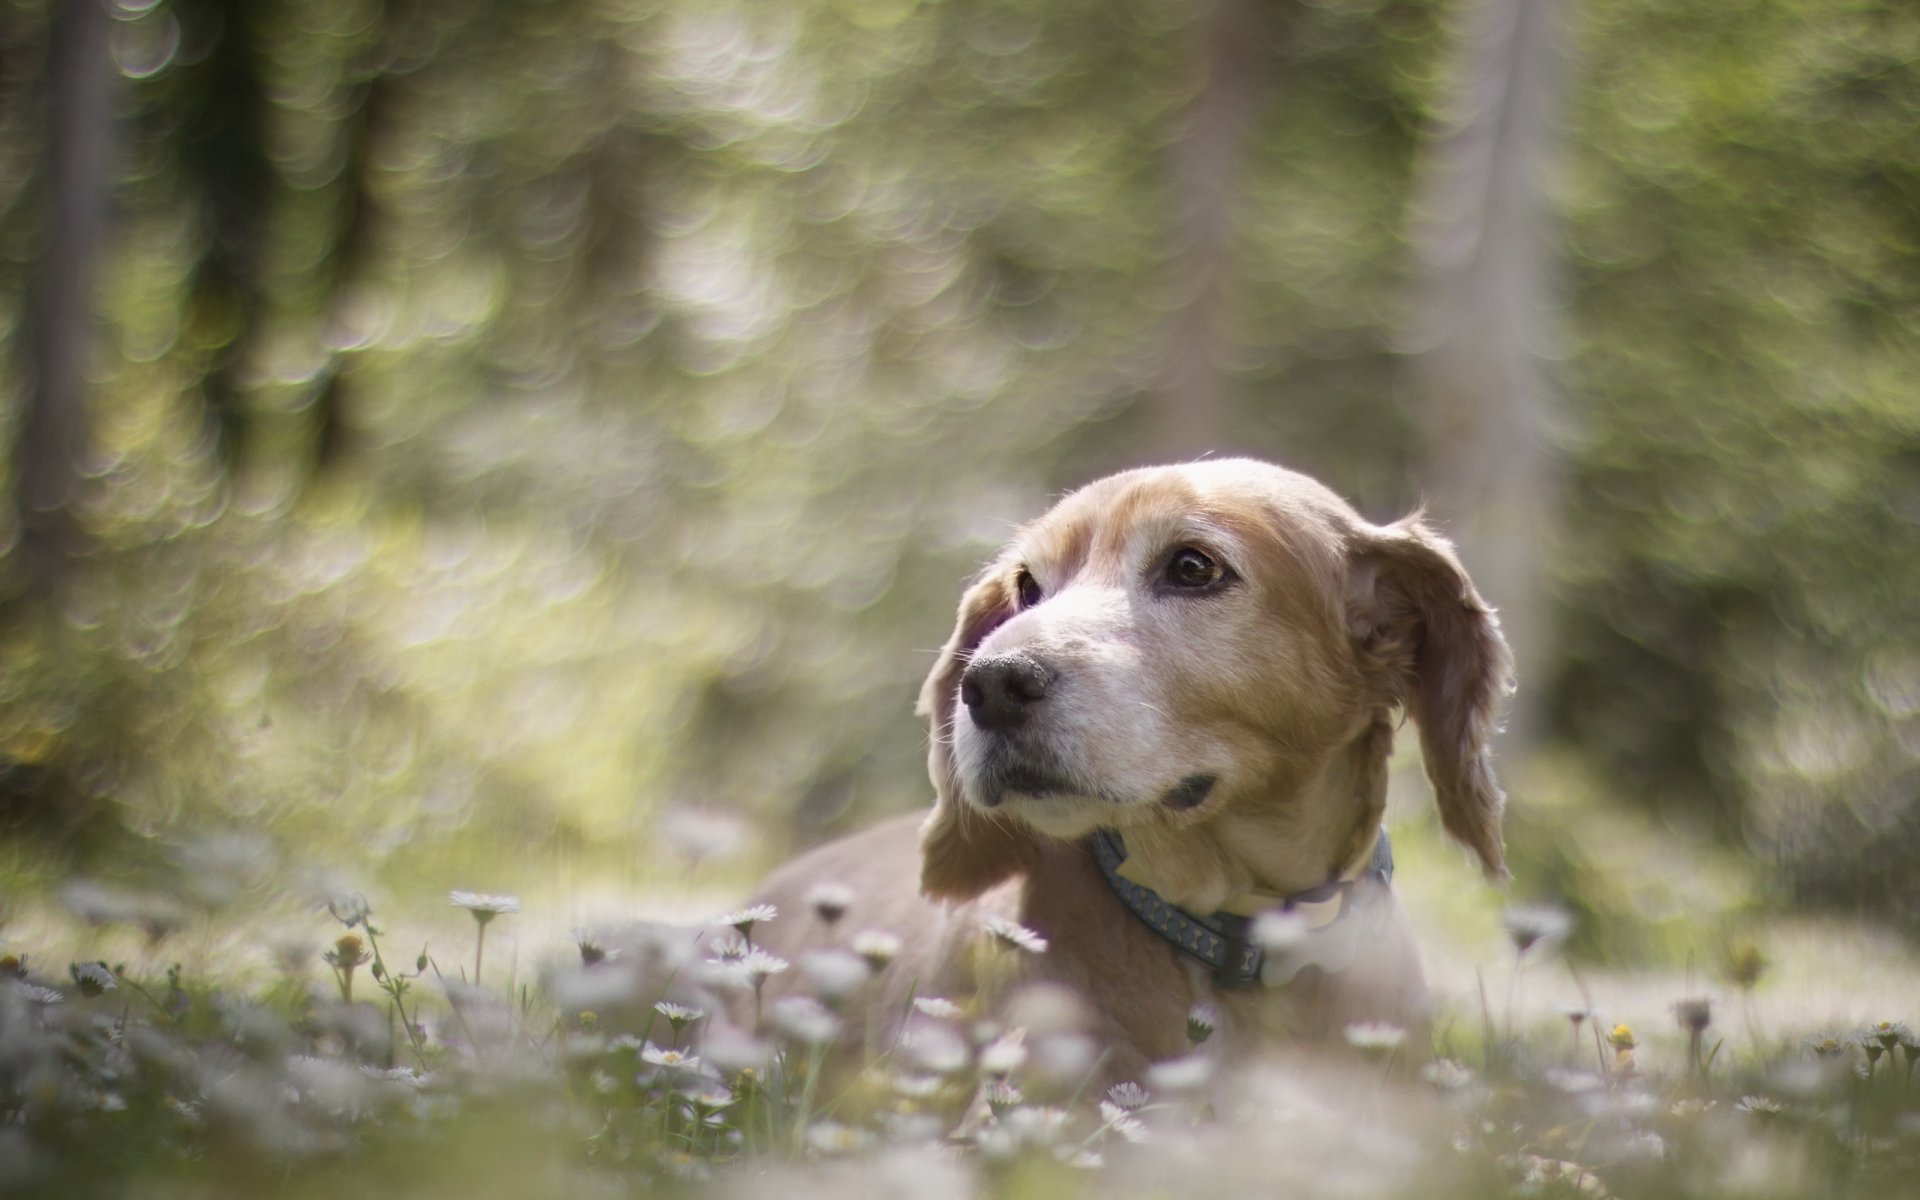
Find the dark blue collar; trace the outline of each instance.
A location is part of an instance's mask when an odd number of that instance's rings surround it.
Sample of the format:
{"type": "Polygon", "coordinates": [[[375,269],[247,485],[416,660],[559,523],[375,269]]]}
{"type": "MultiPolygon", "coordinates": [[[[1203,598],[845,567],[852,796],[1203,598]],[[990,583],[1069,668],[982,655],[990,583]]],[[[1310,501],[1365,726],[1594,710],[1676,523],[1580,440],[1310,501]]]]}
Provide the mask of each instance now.
{"type": "MultiPolygon", "coordinates": [[[[1248,938],[1251,919],[1228,911],[1201,916],[1169,903],[1152,889],[1121,876],[1120,868],[1128,856],[1120,834],[1110,830],[1097,830],[1090,839],[1094,856],[1106,881],[1124,905],[1163,938],[1210,966],[1217,982],[1224,986],[1250,986],[1260,981],[1266,952],[1248,938]]],[[[1328,924],[1343,917],[1350,906],[1353,890],[1364,881],[1390,885],[1394,867],[1390,841],[1383,826],[1366,870],[1351,879],[1339,879],[1283,898],[1276,906],[1279,911],[1295,911],[1298,907],[1336,902],[1338,906],[1328,924]]]]}

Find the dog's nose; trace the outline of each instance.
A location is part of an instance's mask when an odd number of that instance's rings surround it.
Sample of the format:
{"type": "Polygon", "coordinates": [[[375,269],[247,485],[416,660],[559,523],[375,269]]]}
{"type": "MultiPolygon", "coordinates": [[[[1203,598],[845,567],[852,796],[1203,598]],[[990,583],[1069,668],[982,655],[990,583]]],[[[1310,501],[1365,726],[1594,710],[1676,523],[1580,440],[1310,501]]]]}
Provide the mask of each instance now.
{"type": "Polygon", "coordinates": [[[1025,653],[1014,652],[973,660],[962,675],[959,692],[975,724],[984,730],[1005,732],[1023,724],[1034,705],[1044,698],[1053,679],[1053,673],[1037,659],[1025,653]]]}

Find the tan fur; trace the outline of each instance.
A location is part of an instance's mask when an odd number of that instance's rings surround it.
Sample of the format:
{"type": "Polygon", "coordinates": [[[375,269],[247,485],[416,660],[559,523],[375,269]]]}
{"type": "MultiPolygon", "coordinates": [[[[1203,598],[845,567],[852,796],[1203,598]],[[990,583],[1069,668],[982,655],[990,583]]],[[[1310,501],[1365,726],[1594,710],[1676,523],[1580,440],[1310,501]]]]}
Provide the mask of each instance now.
{"type": "Polygon", "coordinates": [[[1138,876],[1171,902],[1205,913],[1258,893],[1296,893],[1357,869],[1371,853],[1386,794],[1385,767],[1398,712],[1415,720],[1445,830],[1474,852],[1490,877],[1503,874],[1499,793],[1486,748],[1510,666],[1497,623],[1445,542],[1417,517],[1375,527],[1314,480],[1261,462],[1226,460],[1126,472],[1083,487],[1023,530],[965,593],[954,629],[925,684],[918,709],[929,723],[934,809],[924,820],[900,819],[816,850],[777,872],[760,892],[786,915],[761,933],[780,953],[797,954],[871,926],[897,932],[906,944],[878,1002],[897,1013],[909,990],[960,998],[978,990],[970,951],[988,914],[1017,920],[1051,939],[1047,954],[1022,958],[1021,976],[1067,984],[1084,996],[1109,1055],[1103,1073],[1117,1079],[1184,1049],[1185,1012],[1199,999],[1218,1004],[1231,1028],[1323,1034],[1351,1020],[1380,1017],[1418,1027],[1425,998],[1416,953],[1391,892],[1373,888],[1361,897],[1374,933],[1347,970],[1274,988],[1218,990],[1204,970],[1126,911],[1101,878],[1084,839],[1097,826],[1121,830],[1138,876]],[[1036,655],[1058,673],[1030,735],[1090,790],[1042,797],[1013,792],[991,809],[977,793],[998,748],[957,697],[969,661],[1012,652],[1036,655]],[[1155,571],[1179,547],[1193,546],[1231,567],[1239,582],[1206,596],[1166,591],[1155,571]],[[806,891],[821,880],[844,881],[858,896],[854,909],[833,928],[806,915],[806,891]],[[1198,774],[1216,779],[1203,804],[1182,810],[1162,801],[1180,781],[1198,774]],[[1023,612],[1016,578],[1025,569],[1044,592],[1042,603],[1023,612]]]}

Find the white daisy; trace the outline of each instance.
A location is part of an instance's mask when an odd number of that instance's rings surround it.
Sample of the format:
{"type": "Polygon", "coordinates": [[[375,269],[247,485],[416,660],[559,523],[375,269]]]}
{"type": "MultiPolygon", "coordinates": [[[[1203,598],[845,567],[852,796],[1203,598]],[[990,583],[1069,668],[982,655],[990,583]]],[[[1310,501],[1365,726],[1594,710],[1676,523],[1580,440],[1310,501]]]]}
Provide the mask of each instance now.
{"type": "Polygon", "coordinates": [[[817,1001],[807,996],[787,996],[776,1002],[771,1010],[771,1019],[776,1028],[806,1045],[819,1046],[832,1041],[839,1033],[841,1021],[817,1001]]]}
{"type": "Polygon", "coordinates": [[[698,1070],[699,1062],[697,1057],[676,1049],[658,1047],[648,1042],[640,1053],[641,1060],[650,1064],[671,1070],[692,1072],[698,1070]]]}
{"type": "Polygon", "coordinates": [[[1044,953],[1048,947],[1048,941],[1044,936],[1016,922],[996,916],[988,916],[982,923],[985,930],[1000,944],[1009,948],[1035,954],[1044,953]]]}
{"type": "Polygon", "coordinates": [[[1194,1091],[1206,1084],[1213,1073],[1213,1064],[1206,1056],[1194,1054],[1153,1063],[1148,1070],[1149,1082],[1159,1091],[1179,1093],[1194,1091]]]}
{"type": "Polygon", "coordinates": [[[835,1121],[819,1121],[808,1127],[805,1140],[811,1149],[823,1155],[835,1155],[852,1153],[865,1148],[872,1141],[872,1135],[862,1130],[835,1121]]]}
{"type": "Polygon", "coordinates": [[[676,1033],[688,1025],[705,1017],[706,1013],[702,1009],[685,1006],[664,1000],[655,1003],[653,1007],[656,1012],[667,1019],[676,1033]]]}
{"type": "Polygon", "coordinates": [[[104,963],[98,962],[70,963],[70,973],[82,994],[92,996],[117,988],[117,982],[112,972],[104,963]]]}
{"type": "Polygon", "coordinates": [[[1200,1003],[1192,1006],[1187,1015],[1187,1035],[1190,1045],[1197,1046],[1206,1041],[1216,1030],[1220,1021],[1218,1010],[1211,1005],[1200,1003]]]}
{"type": "Polygon", "coordinates": [[[520,910],[520,901],[517,896],[501,894],[489,894],[456,890],[449,893],[451,906],[463,908],[470,912],[478,924],[484,926],[498,915],[516,913],[520,910]]]}
{"type": "Polygon", "coordinates": [[[748,953],[740,962],[740,968],[750,983],[757,987],[769,977],[789,969],[790,963],[785,959],[762,950],[756,949],[748,953]]]}
{"type": "Polygon", "coordinates": [[[757,924],[774,920],[778,915],[777,906],[764,903],[743,908],[717,916],[709,924],[733,927],[744,936],[750,936],[752,928],[757,924]]]}
{"type": "Polygon", "coordinates": [[[852,949],[876,972],[886,967],[898,954],[902,947],[901,939],[896,935],[883,930],[868,929],[856,935],[851,942],[852,949]]]}
{"type": "Polygon", "coordinates": [[[816,885],[807,893],[807,902],[820,920],[831,926],[843,916],[854,901],[855,895],[852,889],[841,883],[829,881],[816,885]]]}
{"type": "Polygon", "coordinates": [[[1136,1110],[1147,1104],[1150,1098],[1148,1092],[1138,1084],[1131,1081],[1127,1081],[1115,1085],[1108,1089],[1107,1095],[1110,1102],[1124,1110],[1136,1110]]]}
{"type": "Polygon", "coordinates": [[[1127,1108],[1109,1101],[1102,1101],[1098,1107],[1107,1128],[1118,1134],[1128,1142],[1138,1144],[1151,1140],[1151,1136],[1145,1124],[1130,1114],[1127,1108]]]}
{"type": "Polygon", "coordinates": [[[901,1035],[900,1045],[908,1060],[924,1071],[942,1075],[956,1073],[967,1065],[969,1055],[965,1042],[947,1026],[925,1023],[917,1027],[909,1029],[901,1035]]]}
{"type": "Polygon", "coordinates": [[[931,1144],[943,1139],[947,1131],[946,1124],[938,1117],[930,1113],[920,1111],[898,1112],[889,1111],[880,1114],[880,1122],[889,1141],[898,1144],[912,1145],[931,1144]]]}
{"type": "Polygon", "coordinates": [[[1542,1074],[1542,1079],[1551,1086],[1570,1095],[1578,1095],[1597,1090],[1603,1085],[1603,1081],[1595,1072],[1557,1066],[1548,1068],[1542,1074]]]}
{"type": "Polygon", "coordinates": [[[979,1059],[980,1070],[987,1075],[1005,1076],[1017,1070],[1026,1062],[1028,1055],[1022,1031],[1017,1030],[994,1041],[982,1049],[979,1059]]]}
{"type": "Polygon", "coordinates": [[[916,1072],[898,1072],[891,1078],[891,1086],[898,1095],[911,1099],[926,1099],[936,1094],[942,1086],[942,1082],[938,1075],[916,1072]]]}
{"type": "Polygon", "coordinates": [[[800,957],[800,966],[818,996],[831,1003],[836,1003],[850,996],[871,978],[871,974],[863,960],[851,952],[843,949],[832,948],[808,952],[800,957]]]}
{"type": "Polygon", "coordinates": [[[577,947],[583,967],[590,968],[618,959],[621,953],[617,947],[609,947],[604,936],[596,931],[576,929],[571,933],[571,939],[577,947]]]}
{"type": "Polygon", "coordinates": [[[1666,1154],[1666,1143],[1658,1134],[1648,1130],[1641,1130],[1628,1137],[1622,1148],[1628,1156],[1656,1161],[1664,1159],[1666,1154]]]}
{"type": "Polygon", "coordinates": [[[1009,1112],[1002,1122],[1019,1143],[1031,1147],[1046,1147],[1055,1143],[1067,1126],[1069,1117],[1064,1109],[1048,1106],[1019,1107],[1009,1112]]]}
{"type": "Polygon", "coordinates": [[[1348,1024],[1343,1031],[1348,1043],[1362,1050],[1378,1052],[1396,1049],[1406,1040],[1406,1029],[1392,1023],[1375,1021],[1348,1024]]]}
{"type": "Polygon", "coordinates": [[[1304,914],[1275,909],[1262,912],[1255,916],[1249,927],[1248,938],[1253,944],[1271,953],[1281,954],[1304,942],[1309,932],[1304,914]]]}
{"type": "Polygon", "coordinates": [[[989,1081],[982,1090],[982,1098],[993,1116],[1001,1118],[1024,1102],[1025,1097],[1021,1090],[1009,1080],[1001,1078],[989,1081]]]}
{"type": "Polygon", "coordinates": [[[1538,943],[1552,944],[1564,939],[1571,931],[1573,923],[1571,916],[1560,908],[1544,905],[1514,905],[1503,912],[1502,923],[1519,954],[1525,955],[1538,943]]]}

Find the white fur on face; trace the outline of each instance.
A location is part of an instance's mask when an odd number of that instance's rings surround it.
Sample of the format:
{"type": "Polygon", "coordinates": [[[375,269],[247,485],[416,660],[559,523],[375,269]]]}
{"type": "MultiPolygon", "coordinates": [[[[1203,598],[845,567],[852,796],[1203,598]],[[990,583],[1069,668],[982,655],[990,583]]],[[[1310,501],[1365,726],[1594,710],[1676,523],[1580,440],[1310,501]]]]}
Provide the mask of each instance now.
{"type": "MultiPolygon", "coordinates": [[[[1054,676],[1046,696],[1020,728],[1009,734],[981,730],[961,703],[956,706],[953,753],[966,802],[1005,812],[1056,838],[1076,838],[1099,826],[1125,825],[1131,811],[1158,805],[1193,778],[1210,778],[1219,792],[1231,785],[1238,764],[1232,731],[1193,712],[1190,673],[1230,675],[1254,606],[1245,580],[1217,595],[1170,595],[1155,587],[1150,573],[1174,546],[1199,543],[1200,539],[1142,529],[1127,538],[1125,553],[1103,573],[1089,570],[994,630],[975,650],[975,659],[1019,650],[1043,662],[1054,676]],[[1022,777],[1046,779],[1045,789],[1021,790],[1022,777]]],[[[1224,537],[1210,535],[1206,550],[1228,564],[1236,551],[1224,537]]],[[[1045,580],[1046,563],[1035,563],[1035,578],[1045,580]]]]}

